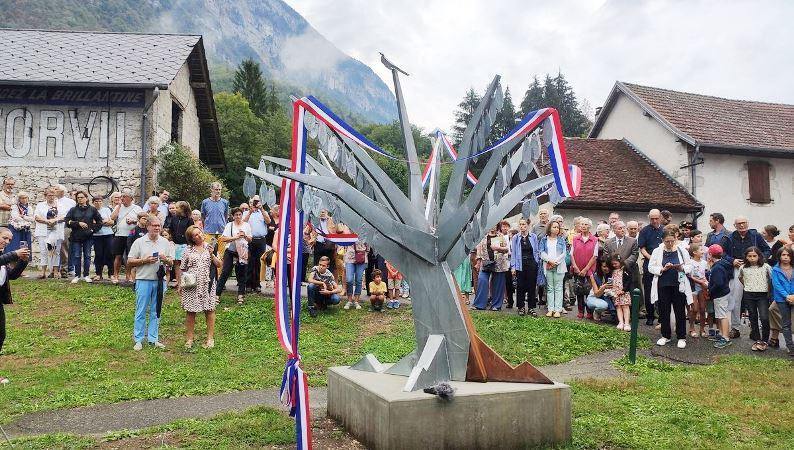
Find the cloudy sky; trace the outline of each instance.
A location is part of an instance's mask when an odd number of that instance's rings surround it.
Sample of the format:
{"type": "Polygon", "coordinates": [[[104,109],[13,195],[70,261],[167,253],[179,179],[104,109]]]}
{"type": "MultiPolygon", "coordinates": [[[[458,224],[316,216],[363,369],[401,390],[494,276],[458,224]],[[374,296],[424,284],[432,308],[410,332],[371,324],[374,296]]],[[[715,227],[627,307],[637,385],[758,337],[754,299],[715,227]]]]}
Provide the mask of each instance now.
{"type": "Polygon", "coordinates": [[[391,87],[390,74],[379,61],[379,50],[412,75],[402,82],[411,121],[429,129],[450,127],[455,106],[469,87],[482,91],[496,73],[502,75],[503,86],[509,86],[517,105],[534,74],[563,72],[581,99],[587,101],[593,109],[602,104],[616,80],[724,97],[794,104],[794,1],[649,1],[615,0],[526,2],[518,0],[285,0],[341,50],[369,65],[391,87]]]}

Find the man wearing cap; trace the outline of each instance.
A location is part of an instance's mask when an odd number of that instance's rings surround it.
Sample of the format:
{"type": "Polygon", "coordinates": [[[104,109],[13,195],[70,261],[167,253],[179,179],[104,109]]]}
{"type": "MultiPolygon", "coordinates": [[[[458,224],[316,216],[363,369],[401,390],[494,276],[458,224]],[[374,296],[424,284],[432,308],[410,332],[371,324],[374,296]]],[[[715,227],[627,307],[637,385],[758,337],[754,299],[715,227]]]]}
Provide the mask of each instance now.
{"type": "Polygon", "coordinates": [[[638,242],[639,251],[644,256],[642,282],[644,294],[646,311],[646,325],[652,326],[654,322],[654,306],[651,300],[651,288],[654,276],[648,269],[648,263],[651,258],[651,254],[662,242],[663,229],[661,212],[657,209],[651,209],[648,214],[649,224],[640,231],[638,242]]]}
{"type": "Polygon", "coordinates": [[[749,220],[744,216],[738,216],[734,222],[735,231],[729,234],[724,241],[725,246],[723,248],[725,254],[724,258],[734,266],[734,276],[731,284],[730,291],[731,328],[729,338],[734,339],[740,337],[740,333],[738,329],[741,318],[741,307],[744,287],[739,280],[739,270],[742,266],[745,251],[750,247],[756,246],[761,252],[762,260],[767,260],[771,254],[771,250],[761,234],[754,229],[750,229],[749,224],[749,220]]]}
{"type": "MultiPolygon", "coordinates": [[[[110,217],[116,224],[117,228],[113,238],[111,252],[114,257],[114,270],[111,278],[112,284],[118,284],[119,280],[118,278],[124,257],[127,251],[127,238],[137,222],[137,214],[142,212],[142,208],[132,202],[134,198],[130,189],[124,189],[121,194],[121,203],[115,207],[110,217]]],[[[132,282],[132,274],[131,267],[125,267],[126,278],[128,282],[132,282]]]]}
{"type": "Polygon", "coordinates": [[[247,287],[256,292],[261,291],[260,277],[261,263],[260,259],[266,249],[266,239],[268,231],[267,225],[271,220],[267,212],[262,207],[261,199],[258,195],[254,195],[251,199],[250,204],[250,209],[243,215],[243,221],[249,223],[252,233],[252,239],[249,245],[249,257],[247,267],[247,287]]]}

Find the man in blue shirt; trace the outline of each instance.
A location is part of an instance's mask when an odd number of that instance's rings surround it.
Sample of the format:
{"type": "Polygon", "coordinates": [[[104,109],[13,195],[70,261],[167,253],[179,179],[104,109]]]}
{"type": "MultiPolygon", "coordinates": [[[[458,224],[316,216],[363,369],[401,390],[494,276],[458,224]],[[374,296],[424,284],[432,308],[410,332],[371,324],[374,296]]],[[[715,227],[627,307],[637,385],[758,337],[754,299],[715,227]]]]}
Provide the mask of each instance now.
{"type": "Polygon", "coordinates": [[[725,218],[722,213],[716,212],[709,215],[709,226],[713,231],[709,232],[706,239],[705,246],[709,247],[714,244],[718,244],[723,248],[725,248],[725,241],[728,237],[728,232],[724,225],[725,218]]]}
{"type": "Polygon", "coordinates": [[[657,209],[651,209],[648,215],[649,223],[639,233],[638,243],[639,251],[644,256],[642,281],[646,311],[646,325],[652,326],[654,322],[654,306],[651,302],[651,287],[653,280],[653,275],[648,269],[648,263],[652,253],[662,242],[663,227],[661,223],[661,212],[657,209]]]}
{"type": "Polygon", "coordinates": [[[269,214],[263,209],[259,196],[255,195],[250,202],[250,208],[243,218],[251,227],[253,238],[249,245],[249,262],[247,265],[247,287],[256,292],[261,292],[260,277],[259,275],[261,268],[260,258],[266,249],[266,237],[268,233],[268,225],[271,221],[269,214]]]}
{"type": "Polygon", "coordinates": [[[218,241],[218,237],[222,234],[227,222],[227,218],[229,214],[229,202],[225,199],[221,198],[222,186],[218,181],[211,184],[211,196],[203,200],[200,209],[204,226],[204,232],[205,242],[212,244],[217,241],[218,245],[218,255],[222,257],[226,244],[218,241]]]}

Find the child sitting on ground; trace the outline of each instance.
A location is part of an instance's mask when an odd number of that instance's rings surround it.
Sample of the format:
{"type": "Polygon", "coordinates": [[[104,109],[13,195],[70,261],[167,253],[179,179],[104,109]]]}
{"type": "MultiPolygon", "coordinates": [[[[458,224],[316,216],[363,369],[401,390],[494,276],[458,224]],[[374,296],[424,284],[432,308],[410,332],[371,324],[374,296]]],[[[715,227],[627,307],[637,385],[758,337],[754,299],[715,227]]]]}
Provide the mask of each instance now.
{"type": "Polygon", "coordinates": [[[392,265],[386,260],[387,274],[387,287],[388,289],[389,301],[386,306],[388,308],[397,309],[400,305],[398,298],[402,277],[401,273],[392,265]]]}
{"type": "Polygon", "coordinates": [[[387,289],[387,285],[382,281],[382,273],[379,269],[375,269],[372,274],[372,280],[369,284],[369,289],[370,311],[382,311],[383,305],[385,301],[387,289]]]}
{"type": "Polygon", "coordinates": [[[723,248],[719,244],[714,244],[709,247],[708,259],[711,266],[708,287],[709,297],[713,299],[714,311],[714,316],[718,324],[718,334],[715,335],[715,339],[714,347],[720,349],[731,345],[732,343],[728,336],[730,325],[731,312],[729,308],[730,287],[729,286],[730,282],[733,277],[733,265],[724,258],[723,248]]]}
{"type": "Polygon", "coordinates": [[[691,337],[708,337],[705,331],[706,321],[706,293],[708,289],[708,280],[706,276],[707,263],[703,258],[704,250],[702,245],[698,243],[690,243],[689,250],[692,262],[692,272],[688,275],[692,288],[693,298],[693,302],[690,306],[689,317],[689,332],[691,337]],[[695,322],[699,320],[700,333],[695,331],[695,322]]]}

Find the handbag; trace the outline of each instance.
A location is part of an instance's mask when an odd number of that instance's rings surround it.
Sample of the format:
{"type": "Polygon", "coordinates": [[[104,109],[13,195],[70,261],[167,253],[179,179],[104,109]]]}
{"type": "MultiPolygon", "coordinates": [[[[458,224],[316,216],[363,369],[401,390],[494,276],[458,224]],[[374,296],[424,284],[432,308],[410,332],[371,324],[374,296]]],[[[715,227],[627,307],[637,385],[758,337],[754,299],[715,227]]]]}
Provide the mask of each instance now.
{"type": "Polygon", "coordinates": [[[361,250],[355,249],[358,245],[356,243],[354,246],[354,263],[357,264],[361,264],[365,263],[366,259],[366,252],[365,250],[361,250]]]}
{"type": "Polygon", "coordinates": [[[590,293],[591,287],[588,277],[577,276],[573,276],[574,294],[577,296],[586,296],[590,293]]]}
{"type": "Polygon", "coordinates": [[[494,252],[491,247],[491,238],[489,235],[486,239],[486,246],[487,246],[486,250],[490,260],[487,261],[483,260],[480,271],[485,272],[494,272],[496,269],[496,264],[494,252]]]}
{"type": "Polygon", "coordinates": [[[181,276],[181,283],[183,288],[190,288],[195,287],[197,283],[197,279],[195,274],[190,272],[183,272],[181,276]]]}

